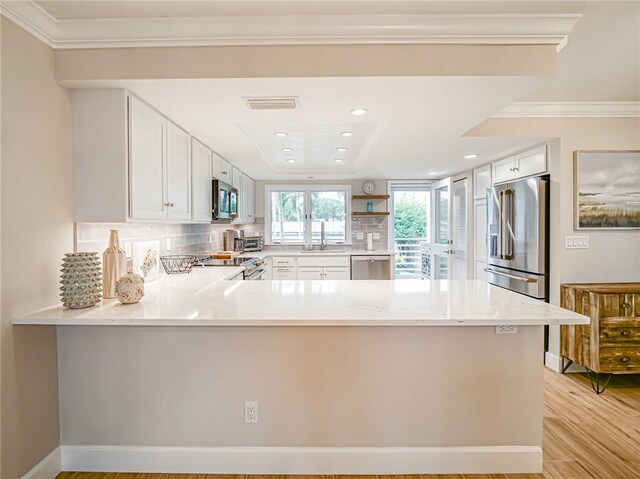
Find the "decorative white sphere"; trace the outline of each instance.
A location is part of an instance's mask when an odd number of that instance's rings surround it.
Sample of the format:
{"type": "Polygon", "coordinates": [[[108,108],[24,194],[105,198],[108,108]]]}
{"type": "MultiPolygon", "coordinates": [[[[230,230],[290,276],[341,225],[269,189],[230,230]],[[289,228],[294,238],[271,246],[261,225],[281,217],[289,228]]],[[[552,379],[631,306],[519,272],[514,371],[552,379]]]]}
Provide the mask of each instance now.
{"type": "Polygon", "coordinates": [[[139,275],[131,272],[117,280],[115,291],[116,291],[116,295],[119,301],[124,304],[130,304],[139,302],[144,295],[144,279],[139,275]]]}

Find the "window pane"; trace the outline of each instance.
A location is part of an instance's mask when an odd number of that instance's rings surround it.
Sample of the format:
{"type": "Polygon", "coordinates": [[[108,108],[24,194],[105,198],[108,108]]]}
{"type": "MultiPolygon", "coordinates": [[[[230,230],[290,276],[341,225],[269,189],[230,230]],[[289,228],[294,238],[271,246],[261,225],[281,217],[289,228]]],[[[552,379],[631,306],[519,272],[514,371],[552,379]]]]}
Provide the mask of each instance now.
{"type": "Polygon", "coordinates": [[[325,238],[328,243],[346,242],[346,191],[341,190],[337,191],[315,191],[311,192],[312,233],[312,243],[320,243],[321,239],[321,227],[323,220],[325,227],[325,238]]]}
{"type": "Polygon", "coordinates": [[[272,242],[281,243],[304,243],[305,233],[305,222],[304,213],[305,191],[271,191],[271,236],[272,242]]]}

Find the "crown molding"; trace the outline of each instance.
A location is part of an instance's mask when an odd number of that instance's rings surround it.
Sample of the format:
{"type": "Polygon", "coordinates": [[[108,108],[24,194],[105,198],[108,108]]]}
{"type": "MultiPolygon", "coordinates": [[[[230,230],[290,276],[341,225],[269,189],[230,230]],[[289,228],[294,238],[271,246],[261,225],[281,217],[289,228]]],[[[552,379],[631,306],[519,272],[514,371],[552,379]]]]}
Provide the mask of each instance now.
{"type": "Polygon", "coordinates": [[[492,118],[617,118],[636,118],[640,117],[640,101],[628,101],[624,102],[517,102],[505,108],[497,114],[493,115],[492,118]]]}
{"type": "Polygon", "coordinates": [[[89,19],[57,20],[32,0],[24,1],[1,1],[2,14],[53,48],[60,49],[146,47],[189,46],[280,45],[330,44],[414,44],[555,45],[557,50],[566,45],[567,36],[582,14],[442,14],[394,15],[316,15],[144,18],[89,19]]]}

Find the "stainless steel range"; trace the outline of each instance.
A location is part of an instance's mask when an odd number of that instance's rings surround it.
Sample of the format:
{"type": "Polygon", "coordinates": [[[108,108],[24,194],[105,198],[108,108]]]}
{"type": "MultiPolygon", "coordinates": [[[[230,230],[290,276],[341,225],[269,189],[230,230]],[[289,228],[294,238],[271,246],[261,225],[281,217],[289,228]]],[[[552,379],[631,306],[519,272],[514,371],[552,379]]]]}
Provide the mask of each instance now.
{"type": "Polygon", "coordinates": [[[263,280],[263,277],[266,272],[264,260],[256,257],[242,258],[238,257],[226,260],[220,259],[214,259],[209,256],[206,256],[199,259],[196,263],[196,265],[204,266],[225,267],[244,267],[243,275],[245,280],[263,280]]]}

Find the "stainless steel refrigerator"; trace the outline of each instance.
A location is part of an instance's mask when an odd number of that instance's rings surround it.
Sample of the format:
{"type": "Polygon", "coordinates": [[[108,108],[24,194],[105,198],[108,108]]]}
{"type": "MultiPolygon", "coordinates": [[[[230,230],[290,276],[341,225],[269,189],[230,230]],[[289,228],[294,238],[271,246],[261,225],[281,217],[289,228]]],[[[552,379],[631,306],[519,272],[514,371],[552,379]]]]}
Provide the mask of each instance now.
{"type": "Polygon", "coordinates": [[[496,186],[487,190],[487,230],[488,252],[487,281],[492,284],[521,293],[534,298],[548,301],[549,295],[549,189],[550,185],[549,176],[528,178],[496,186]]]}

